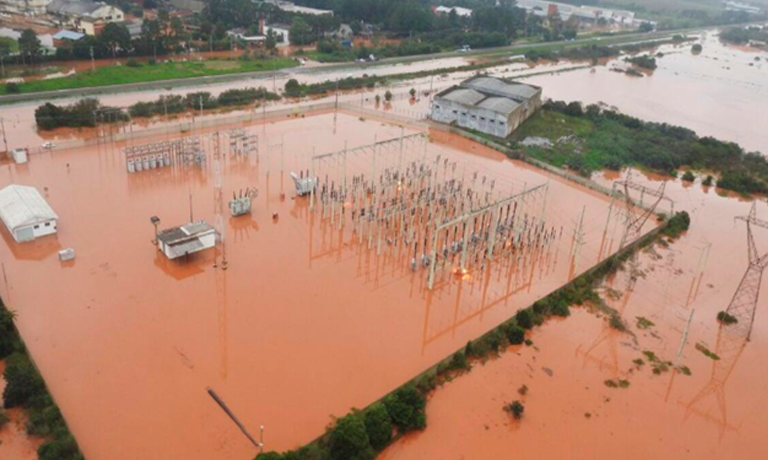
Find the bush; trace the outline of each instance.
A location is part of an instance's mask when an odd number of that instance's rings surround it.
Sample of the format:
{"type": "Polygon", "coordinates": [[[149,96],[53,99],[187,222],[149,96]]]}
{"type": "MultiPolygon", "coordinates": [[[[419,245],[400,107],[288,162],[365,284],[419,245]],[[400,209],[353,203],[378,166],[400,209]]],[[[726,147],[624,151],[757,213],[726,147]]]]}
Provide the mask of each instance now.
{"type": "Polygon", "coordinates": [[[699,53],[702,52],[703,48],[702,45],[697,43],[697,44],[692,45],[691,51],[695,53],[699,53]]]}
{"type": "Polygon", "coordinates": [[[3,397],[4,407],[8,408],[20,406],[24,405],[34,396],[44,390],[44,384],[42,378],[27,357],[27,356],[21,353],[15,353],[8,357],[4,373],[4,377],[7,383],[3,393],[3,397]]]}
{"type": "Polygon", "coordinates": [[[393,96],[392,92],[388,90],[385,92],[385,99],[388,103],[389,102],[392,100],[393,96]]]}
{"type": "Polygon", "coordinates": [[[682,211],[675,214],[668,222],[666,226],[662,231],[662,234],[671,238],[676,238],[683,232],[688,230],[690,226],[690,216],[686,211],[682,211]]]}
{"type": "Polygon", "coordinates": [[[73,436],[71,434],[67,434],[47,441],[38,448],[38,460],[64,460],[71,459],[73,460],[82,459],[77,443],[73,436]]]}
{"type": "Polygon", "coordinates": [[[738,319],[728,313],[724,311],[720,311],[717,315],[717,320],[722,323],[726,325],[729,325],[734,324],[738,322],[738,319]]]}
{"type": "Polygon", "coordinates": [[[707,175],[705,179],[702,181],[702,185],[708,187],[712,186],[713,185],[713,181],[714,179],[712,175],[707,175]]]}
{"type": "Polygon", "coordinates": [[[10,419],[9,418],[8,416],[2,408],[0,408],[0,429],[2,429],[4,425],[8,423],[10,419]]]}
{"type": "Polygon", "coordinates": [[[156,59],[153,57],[148,59],[148,65],[152,65],[150,66],[156,65],[156,59]]]}
{"type": "Polygon", "coordinates": [[[126,62],[126,66],[135,68],[141,66],[139,62],[137,60],[133,58],[129,58],[126,62]]]}
{"type": "Polygon", "coordinates": [[[7,94],[15,94],[20,93],[20,85],[14,82],[10,82],[5,85],[5,89],[7,94]]]}
{"type": "Polygon", "coordinates": [[[518,345],[523,343],[525,339],[525,330],[517,325],[515,324],[509,324],[505,329],[506,336],[510,344],[514,345],[518,345]]]}
{"type": "Polygon", "coordinates": [[[450,368],[453,370],[461,370],[468,369],[469,367],[465,354],[461,351],[455,353],[452,357],[450,364],[450,368]]]}
{"type": "Polygon", "coordinates": [[[364,414],[364,421],[366,430],[371,446],[374,450],[379,451],[388,445],[392,437],[392,422],[388,412],[384,404],[377,402],[368,408],[364,414]]]}
{"type": "Polygon", "coordinates": [[[526,308],[526,309],[519,310],[516,314],[516,320],[518,325],[524,329],[529,330],[533,327],[533,316],[530,310],[526,308]]]}
{"type": "Polygon", "coordinates": [[[688,182],[693,182],[695,179],[695,175],[690,171],[686,171],[682,177],[682,180],[688,182]]]}
{"type": "Polygon", "coordinates": [[[504,410],[511,414],[517,421],[522,418],[525,409],[523,404],[519,401],[515,401],[506,405],[504,408],[504,410]]]}
{"type": "Polygon", "coordinates": [[[355,412],[337,420],[334,428],[331,434],[329,444],[329,449],[331,456],[334,460],[369,460],[374,458],[375,453],[371,447],[365,424],[362,417],[355,412]]]}
{"type": "Polygon", "coordinates": [[[384,404],[391,418],[394,425],[402,432],[406,432],[413,429],[423,429],[426,425],[426,416],[424,412],[426,404],[426,400],[423,394],[417,390],[414,385],[407,385],[397,390],[395,393],[391,394],[384,399],[384,404]]]}

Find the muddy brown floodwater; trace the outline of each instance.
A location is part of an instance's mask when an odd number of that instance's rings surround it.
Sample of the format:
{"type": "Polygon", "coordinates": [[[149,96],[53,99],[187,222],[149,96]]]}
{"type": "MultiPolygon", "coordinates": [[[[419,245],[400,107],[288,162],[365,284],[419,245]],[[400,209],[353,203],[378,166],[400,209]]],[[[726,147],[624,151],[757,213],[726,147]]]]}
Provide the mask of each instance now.
{"type": "MultiPolygon", "coordinates": [[[[254,128],[262,146],[258,168],[229,157],[224,167],[224,197],[247,187],[259,187],[252,215],[225,219],[228,271],[212,267],[222,255],[209,249],[184,263],[167,261],[154,247],[150,216],[159,216],[162,229],[189,221],[191,193],[194,218],[214,223],[212,169],[174,167],[128,174],[120,145],[110,144],[31,156],[29,164],[0,166],[0,186],[14,183],[37,186],[60,217],[59,234],[19,246],[3,228],[0,251],[8,281],[0,286],[4,301],[18,312],[18,328],[88,460],[117,460],[143,458],[249,459],[257,452],[205,392],[212,387],[254,433],[264,424],[266,448],[281,450],[299,446],[321,434],[332,415],[342,415],[352,407],[364,407],[590,266],[617,246],[615,225],[604,240],[608,203],[605,197],[504,158],[500,153],[452,136],[434,132],[427,154],[457,163],[456,175],[478,171],[477,183],[495,180],[496,194],[518,193],[549,181],[549,192],[523,204],[530,217],[541,215],[558,236],[536,257],[469,273],[461,279],[441,270],[434,292],[426,289],[426,270],[411,271],[404,254],[388,245],[379,257],[354,237],[349,226],[339,231],[309,213],[306,198],[294,198],[288,170],[308,170],[311,153],[331,152],[400,137],[400,127],[341,113],[294,118],[254,128]],[[74,247],[77,260],[63,264],[58,261],[56,250],[74,247]],[[574,248],[574,233],[584,213],[580,250],[574,248]],[[280,174],[281,161],[285,162],[286,176],[280,174]]],[[[368,171],[371,161],[361,154],[349,159],[349,170],[368,171]]]]}

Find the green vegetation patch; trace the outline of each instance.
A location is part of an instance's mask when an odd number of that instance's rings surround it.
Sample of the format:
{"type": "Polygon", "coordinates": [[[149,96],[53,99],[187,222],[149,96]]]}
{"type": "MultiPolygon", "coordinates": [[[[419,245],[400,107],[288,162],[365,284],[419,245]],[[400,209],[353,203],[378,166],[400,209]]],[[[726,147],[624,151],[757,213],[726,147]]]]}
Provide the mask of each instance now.
{"type": "Polygon", "coordinates": [[[636,327],[643,330],[648,329],[656,325],[651,321],[643,317],[636,317],[636,327]]]}
{"type": "MultiPolygon", "coordinates": [[[[298,65],[297,61],[287,58],[255,58],[251,59],[167,62],[134,66],[106,66],[78,73],[70,76],[46,80],[39,80],[18,84],[18,92],[25,93],[94,87],[177,79],[230,74],[248,72],[277,70],[298,65]]],[[[0,85],[0,94],[8,94],[7,85],[0,85]]]]}
{"type": "Polygon", "coordinates": [[[720,311],[717,315],[717,320],[721,323],[726,325],[730,325],[738,323],[738,319],[728,313],[724,311],[720,311]]]}
{"type": "Polygon", "coordinates": [[[695,347],[695,348],[709,358],[715,360],[715,361],[720,360],[720,357],[716,354],[708,349],[706,346],[701,343],[697,343],[695,347]]]}
{"type": "Polygon", "coordinates": [[[521,146],[524,153],[555,166],[564,167],[587,177],[596,171],[605,169],[618,170],[624,167],[638,167],[666,174],[670,174],[684,167],[696,170],[709,170],[720,174],[717,186],[743,194],[768,193],[768,159],[758,152],[746,152],[738,144],[720,141],[711,137],[699,137],[692,130],[661,123],[646,122],[611,110],[604,110],[595,104],[584,107],[577,102],[548,101],[538,113],[528,119],[512,136],[512,141],[521,141],[528,137],[542,137],[551,141],[552,147],[521,146]]]}
{"type": "Polygon", "coordinates": [[[507,404],[503,407],[504,411],[505,411],[512,415],[514,419],[518,420],[521,419],[524,413],[525,409],[524,405],[519,401],[514,401],[514,402],[507,404]]]}

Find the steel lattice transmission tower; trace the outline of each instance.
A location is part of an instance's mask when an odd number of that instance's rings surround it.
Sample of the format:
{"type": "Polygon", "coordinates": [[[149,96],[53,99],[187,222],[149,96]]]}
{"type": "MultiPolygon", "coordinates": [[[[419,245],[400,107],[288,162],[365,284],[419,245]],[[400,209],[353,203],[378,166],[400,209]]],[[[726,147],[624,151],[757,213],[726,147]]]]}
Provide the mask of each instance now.
{"type": "Polygon", "coordinates": [[[619,249],[623,248],[629,243],[636,240],[640,236],[643,226],[654,212],[659,204],[664,198],[664,194],[666,182],[663,182],[657,190],[637,184],[633,182],[630,173],[625,181],[617,182],[614,183],[614,191],[617,186],[623,186],[624,192],[623,192],[626,203],[626,214],[625,229],[619,249]],[[640,206],[643,212],[637,216],[634,209],[638,206],[632,198],[629,191],[632,190],[640,193],[640,206]],[[657,199],[649,206],[643,209],[643,199],[648,195],[657,199]]]}
{"type": "Polygon", "coordinates": [[[737,323],[728,327],[737,329],[746,334],[747,340],[749,340],[754,322],[756,309],[760,290],[763,272],[768,265],[768,253],[759,256],[753,233],[753,226],[768,229],[768,221],[756,218],[756,203],[753,204],[748,216],[739,217],[735,219],[745,221],[747,226],[747,232],[749,263],[746,273],[725,312],[737,319],[737,323]]]}

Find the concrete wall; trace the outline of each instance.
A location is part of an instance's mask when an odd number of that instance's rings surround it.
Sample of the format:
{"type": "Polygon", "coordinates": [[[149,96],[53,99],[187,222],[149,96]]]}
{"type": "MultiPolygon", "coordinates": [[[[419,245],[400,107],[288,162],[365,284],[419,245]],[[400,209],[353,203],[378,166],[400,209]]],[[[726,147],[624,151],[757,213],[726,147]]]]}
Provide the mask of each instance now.
{"type": "Polygon", "coordinates": [[[458,103],[438,97],[433,101],[432,108],[432,114],[431,118],[436,121],[448,124],[455,124],[461,127],[475,130],[501,138],[506,138],[519,124],[520,114],[519,114],[521,107],[516,110],[508,117],[490,110],[472,107],[468,107],[458,103]]]}

